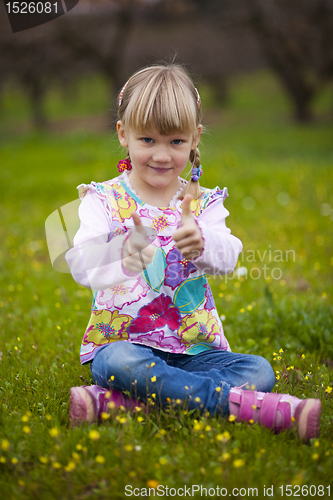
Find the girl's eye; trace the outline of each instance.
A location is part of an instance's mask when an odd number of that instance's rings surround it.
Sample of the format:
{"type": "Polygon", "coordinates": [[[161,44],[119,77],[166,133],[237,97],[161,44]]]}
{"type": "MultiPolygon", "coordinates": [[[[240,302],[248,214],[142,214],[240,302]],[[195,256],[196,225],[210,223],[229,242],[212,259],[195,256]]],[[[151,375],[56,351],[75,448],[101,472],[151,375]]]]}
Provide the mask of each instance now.
{"type": "Polygon", "coordinates": [[[148,137],[144,137],[146,138],[142,138],[142,141],[145,143],[149,144],[153,142],[153,139],[152,139],[148,137]]]}
{"type": "Polygon", "coordinates": [[[178,145],[182,143],[183,141],[180,139],[176,139],[172,141],[173,144],[178,145]]]}

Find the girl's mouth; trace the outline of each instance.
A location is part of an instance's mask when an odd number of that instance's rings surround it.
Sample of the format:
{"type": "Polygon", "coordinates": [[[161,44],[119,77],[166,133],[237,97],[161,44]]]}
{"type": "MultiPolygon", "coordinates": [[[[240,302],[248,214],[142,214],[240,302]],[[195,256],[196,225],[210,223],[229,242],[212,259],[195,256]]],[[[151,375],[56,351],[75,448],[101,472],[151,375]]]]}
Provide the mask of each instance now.
{"type": "Polygon", "coordinates": [[[149,165],[148,164],[149,168],[150,168],[154,170],[155,172],[162,173],[168,172],[170,169],[170,168],[154,167],[153,167],[149,165]]]}

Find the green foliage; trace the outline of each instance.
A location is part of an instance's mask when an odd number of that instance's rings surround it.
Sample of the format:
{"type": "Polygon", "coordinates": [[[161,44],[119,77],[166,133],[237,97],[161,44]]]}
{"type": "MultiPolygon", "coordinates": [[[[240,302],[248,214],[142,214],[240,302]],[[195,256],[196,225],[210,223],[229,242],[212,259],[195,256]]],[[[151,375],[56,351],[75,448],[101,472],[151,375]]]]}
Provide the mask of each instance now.
{"type": "Polygon", "coordinates": [[[235,85],[228,109],[222,111],[220,124],[206,130],[202,148],[203,175],[202,184],[208,187],[228,186],[230,196],[224,204],[231,214],[226,223],[243,242],[244,247],[237,272],[226,277],[210,277],[210,283],[232,350],[263,355],[272,363],[277,379],[275,391],[291,393],[300,397],[320,397],[323,403],[321,437],[308,446],[301,444],[293,431],[276,435],[258,425],[232,423],[225,419],[198,414],[173,406],[162,411],[152,407],[150,414],[119,412],[103,424],[71,430],[68,425],[68,398],[70,386],[92,383],[89,367],[79,365],[79,347],[89,314],[92,292],[75,284],[70,275],[57,273],[50,266],[43,225],[50,213],[77,197],[75,186],[83,182],[102,181],[117,175],[116,165],[122,154],[114,138],[78,130],[60,135],[4,135],[0,145],[1,185],[0,316],[0,481],[2,497],[8,499],[84,499],[125,498],[125,486],[145,488],[163,485],[173,489],[197,484],[207,488],[258,488],[258,498],[263,497],[264,488],[273,486],[275,495],[280,496],[279,486],[330,485],[333,462],[332,417],[333,399],[332,255],[333,196],[332,191],[332,125],[323,122],[299,128],[285,120],[282,99],[275,86],[264,76],[235,85]],[[272,103],[264,94],[265,88],[275,98],[272,103]],[[257,108],[262,97],[265,102],[265,110],[257,108]]]}

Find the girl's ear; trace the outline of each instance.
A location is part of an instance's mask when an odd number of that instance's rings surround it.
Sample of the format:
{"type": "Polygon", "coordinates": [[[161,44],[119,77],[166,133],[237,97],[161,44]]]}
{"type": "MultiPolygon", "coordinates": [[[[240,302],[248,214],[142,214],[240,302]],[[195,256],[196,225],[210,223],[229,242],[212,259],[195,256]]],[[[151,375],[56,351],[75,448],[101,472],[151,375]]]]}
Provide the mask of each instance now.
{"type": "Polygon", "coordinates": [[[201,134],[203,129],[202,125],[200,124],[197,129],[197,131],[195,135],[194,136],[192,144],[192,148],[191,149],[195,150],[197,147],[199,143],[201,134]]]}
{"type": "Polygon", "coordinates": [[[128,145],[126,137],[125,130],[121,121],[117,121],[117,128],[118,138],[121,145],[121,146],[125,148],[129,146],[128,145]]]}

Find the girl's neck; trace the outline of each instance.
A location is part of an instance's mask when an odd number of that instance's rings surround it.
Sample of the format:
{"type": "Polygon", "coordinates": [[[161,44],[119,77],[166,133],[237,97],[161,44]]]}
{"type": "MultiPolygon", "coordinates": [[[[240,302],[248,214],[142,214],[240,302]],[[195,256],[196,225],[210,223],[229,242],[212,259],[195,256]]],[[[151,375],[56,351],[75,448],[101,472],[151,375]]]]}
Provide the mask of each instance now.
{"type": "Polygon", "coordinates": [[[147,186],[144,183],[140,182],[140,178],[138,178],[131,172],[127,174],[130,185],[137,195],[143,202],[148,204],[154,206],[162,208],[169,207],[170,203],[181,188],[182,184],[180,178],[176,179],[176,183],[165,188],[164,187],[160,189],[156,188],[153,191],[147,186]]]}

